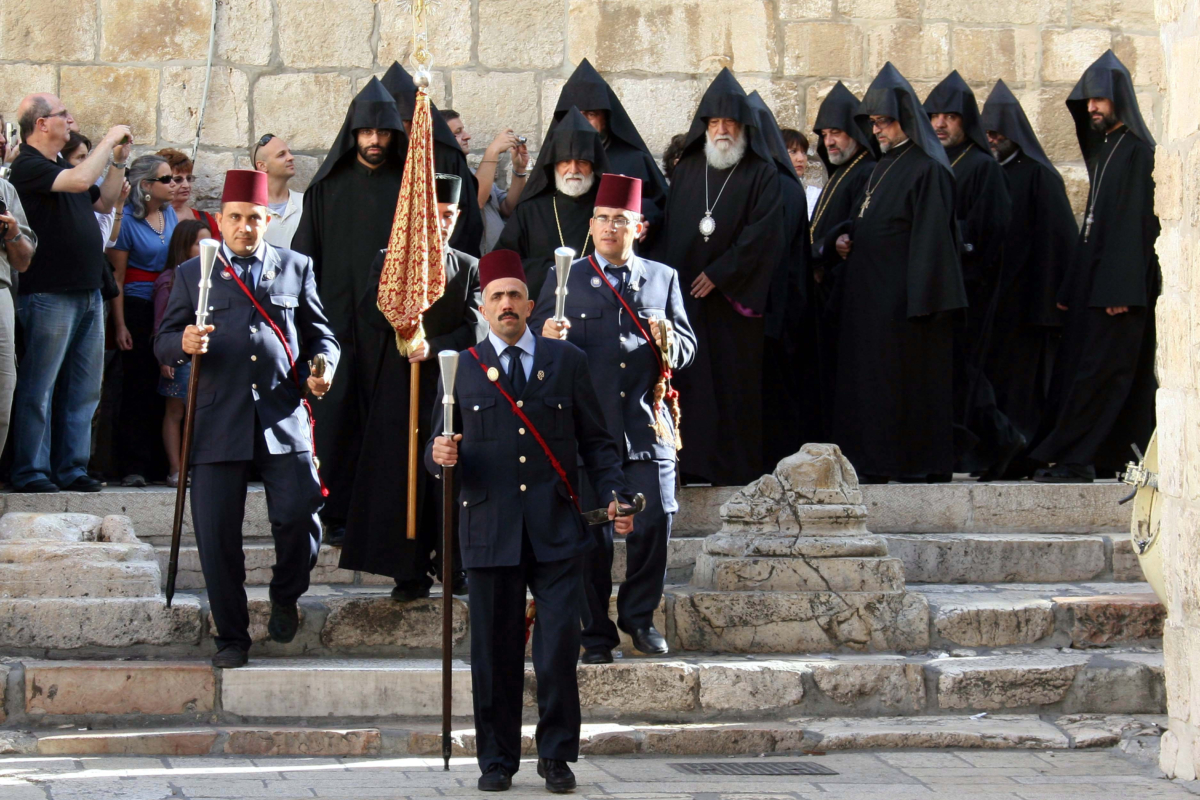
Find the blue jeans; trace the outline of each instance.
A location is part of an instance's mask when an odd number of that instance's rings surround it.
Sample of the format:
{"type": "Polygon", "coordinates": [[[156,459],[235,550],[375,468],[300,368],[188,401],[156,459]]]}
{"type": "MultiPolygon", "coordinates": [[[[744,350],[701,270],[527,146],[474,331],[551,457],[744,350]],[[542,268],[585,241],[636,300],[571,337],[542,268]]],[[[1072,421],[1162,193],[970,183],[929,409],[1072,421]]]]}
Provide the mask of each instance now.
{"type": "Polygon", "coordinates": [[[103,303],[99,290],[58,293],[36,293],[18,296],[17,314],[24,333],[25,352],[20,364],[12,415],[12,432],[14,456],[11,482],[19,488],[41,477],[64,487],[86,474],[91,452],[91,423],[100,398],[102,380],[104,332],[103,303]]]}

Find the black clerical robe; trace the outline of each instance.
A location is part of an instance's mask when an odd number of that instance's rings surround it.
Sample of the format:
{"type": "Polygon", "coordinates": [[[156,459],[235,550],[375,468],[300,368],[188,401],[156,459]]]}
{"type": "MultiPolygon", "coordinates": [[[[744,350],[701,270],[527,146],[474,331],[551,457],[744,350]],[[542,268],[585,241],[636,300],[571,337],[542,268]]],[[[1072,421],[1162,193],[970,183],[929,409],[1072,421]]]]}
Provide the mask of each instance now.
{"type": "Polygon", "coordinates": [[[816,435],[810,435],[809,441],[826,441],[831,439],[837,353],[837,304],[832,295],[835,284],[832,272],[843,262],[835,248],[837,236],[850,230],[851,222],[861,203],[863,190],[875,164],[874,154],[860,145],[859,151],[847,162],[833,169],[819,197],[810,222],[807,241],[811,249],[811,269],[806,277],[807,299],[802,330],[811,346],[806,347],[811,356],[799,365],[805,386],[818,388],[815,393],[819,407],[819,427],[816,435]]]}
{"type": "Polygon", "coordinates": [[[361,442],[362,427],[374,387],[374,379],[380,354],[387,337],[361,320],[357,304],[369,285],[370,267],[377,253],[388,243],[403,173],[403,163],[392,160],[371,171],[352,155],[348,155],[332,172],[305,192],[302,216],[291,248],[313,258],[318,288],[337,339],[342,346],[342,356],[330,392],[319,402],[312,403],[316,422],[317,451],[322,461],[322,476],[330,492],[321,516],[330,524],[340,524],[345,521],[361,442]]]}
{"type": "MultiPolygon", "coordinates": [[[[366,422],[359,462],[367,467],[357,472],[339,567],[389,576],[398,582],[419,581],[431,586],[435,561],[429,553],[442,550],[440,484],[423,469],[418,469],[418,510],[417,539],[407,540],[407,468],[409,405],[412,364],[396,350],[394,332],[377,305],[378,287],[386,250],[377,252],[359,308],[362,321],[386,340],[375,364],[374,394],[366,422]]],[[[447,282],[445,293],[422,315],[428,346],[435,357],[421,363],[419,372],[420,388],[419,428],[421,445],[428,441],[434,405],[442,400],[437,394],[439,372],[436,354],[442,350],[465,350],[486,334],[486,324],[477,307],[482,303],[476,258],[449,248],[445,263],[447,282]]]]}
{"type": "MultiPolygon", "coordinates": [[[[434,148],[435,171],[440,174],[458,175],[462,181],[462,201],[459,205],[460,214],[450,241],[450,247],[477,258],[481,255],[481,244],[484,228],[482,211],[477,201],[478,191],[478,181],[467,162],[465,156],[457,145],[451,146],[435,139],[434,148]]],[[[434,109],[433,114],[439,113],[434,109]]]]}
{"type": "Polygon", "coordinates": [[[1012,200],[1012,220],[1003,245],[1003,259],[990,338],[984,369],[993,387],[998,406],[1030,442],[1034,440],[1044,410],[1052,365],[1064,316],[1055,305],[1056,294],[1072,258],[1079,231],[1061,177],[1048,166],[1018,151],[1002,164],[1012,200]]]}
{"type": "Polygon", "coordinates": [[[1049,431],[1031,455],[1041,462],[1095,466],[1098,475],[1108,477],[1132,458],[1131,442],[1144,449],[1155,426],[1155,305],[1162,281],[1154,248],[1160,227],[1154,211],[1153,148],[1124,127],[1107,136],[1104,144],[1094,149],[1087,163],[1095,197],[1091,205],[1092,224],[1080,232],[1073,263],[1057,299],[1069,309],[1051,387],[1050,402],[1042,429],[1049,431]],[[1110,316],[1105,308],[1128,306],[1127,313],[1110,316]]]}
{"type": "Polygon", "coordinates": [[[642,212],[648,227],[646,238],[638,245],[639,250],[650,247],[660,231],[662,224],[667,195],[667,184],[661,172],[648,153],[613,136],[609,136],[603,144],[609,163],[609,172],[642,179],[642,212]]]}
{"type": "Polygon", "coordinates": [[[951,472],[954,460],[953,389],[954,311],[966,307],[955,229],[954,180],[948,171],[910,141],[886,153],[872,172],[870,204],[853,218],[851,254],[838,270],[839,330],[833,437],[861,476],[916,479],[951,472]]]}
{"type": "Polygon", "coordinates": [[[680,453],[682,473],[719,485],[742,485],[760,476],[764,472],[762,380],[765,327],[763,315],[771,282],[786,245],[780,177],[777,167],[748,149],[742,161],[729,170],[710,169],[701,147],[686,154],[676,167],[656,259],[680,270],[686,310],[698,340],[696,361],[676,379],[689,429],[707,433],[689,438],[680,453]],[[707,241],[697,228],[706,210],[705,174],[715,229],[707,241]],[[703,272],[717,287],[705,298],[693,298],[690,285],[703,272]]]}
{"type": "Polygon", "coordinates": [[[539,297],[541,288],[554,261],[554,252],[557,248],[565,246],[574,250],[578,259],[595,252],[589,234],[589,225],[599,184],[599,175],[593,185],[589,191],[576,198],[569,197],[556,190],[545,192],[535,197],[523,198],[508,220],[495,248],[513,250],[521,255],[531,299],[539,297]]]}

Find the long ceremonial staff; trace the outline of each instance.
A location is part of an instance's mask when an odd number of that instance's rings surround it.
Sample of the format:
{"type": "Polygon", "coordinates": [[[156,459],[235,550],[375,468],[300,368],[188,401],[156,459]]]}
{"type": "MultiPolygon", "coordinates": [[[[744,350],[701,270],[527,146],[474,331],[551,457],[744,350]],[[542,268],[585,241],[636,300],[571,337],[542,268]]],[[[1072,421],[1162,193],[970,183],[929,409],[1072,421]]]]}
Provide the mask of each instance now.
{"type": "MultiPolygon", "coordinates": [[[[453,597],[452,587],[453,575],[454,509],[453,466],[442,466],[443,497],[443,523],[442,574],[443,596],[442,654],[442,744],[444,769],[448,771],[452,751],[451,742],[452,691],[453,597]]],[[[443,386],[443,409],[444,413],[443,436],[451,439],[454,435],[453,413],[455,380],[459,355],[457,351],[445,350],[438,354],[443,386]]]]}
{"type": "MultiPolygon", "coordinates": [[[[178,481],[165,595],[167,608],[171,607],[177,574],[190,461],[190,454],[194,431],[194,425],[201,361],[201,354],[192,355],[182,443],[181,459],[178,481]]],[[[205,239],[200,242],[200,269],[199,296],[196,314],[196,327],[203,330],[206,324],[211,275],[220,243],[213,239],[205,239]]]]}

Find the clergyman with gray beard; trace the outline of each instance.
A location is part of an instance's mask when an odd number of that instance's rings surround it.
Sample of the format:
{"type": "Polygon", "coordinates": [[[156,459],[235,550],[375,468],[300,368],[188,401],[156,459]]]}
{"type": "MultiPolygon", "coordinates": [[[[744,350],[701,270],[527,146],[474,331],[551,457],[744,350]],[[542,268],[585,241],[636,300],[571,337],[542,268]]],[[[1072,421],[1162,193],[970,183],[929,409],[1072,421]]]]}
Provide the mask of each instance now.
{"type": "Polygon", "coordinates": [[[745,91],[727,68],[723,69],[703,96],[686,138],[683,154],[675,169],[662,232],[650,256],[679,270],[686,311],[698,339],[696,362],[677,376],[676,385],[686,409],[687,426],[706,434],[689,438],[680,453],[680,470],[686,482],[740,486],[775,468],[764,458],[763,397],[764,316],[771,280],[786,248],[780,175],[745,91]]]}
{"type": "Polygon", "coordinates": [[[578,259],[594,252],[589,226],[600,176],[610,170],[601,135],[573,105],[562,118],[547,131],[534,169],[514,211],[509,218],[495,248],[512,250],[521,255],[530,297],[538,297],[554,259],[554,251],[560,247],[571,247],[578,259]]]}

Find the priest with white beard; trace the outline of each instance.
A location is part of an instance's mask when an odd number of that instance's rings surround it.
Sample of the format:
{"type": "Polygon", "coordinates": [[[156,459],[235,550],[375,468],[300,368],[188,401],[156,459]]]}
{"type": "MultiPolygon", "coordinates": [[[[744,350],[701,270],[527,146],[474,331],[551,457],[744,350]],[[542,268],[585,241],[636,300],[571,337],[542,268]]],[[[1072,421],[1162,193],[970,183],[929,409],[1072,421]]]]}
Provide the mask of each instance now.
{"type": "Polygon", "coordinates": [[[784,257],[785,240],[780,174],[747,95],[729,70],[723,69],[703,96],[686,139],[683,154],[675,170],[661,236],[650,256],[679,270],[686,311],[697,337],[697,357],[674,381],[680,397],[685,435],[679,466],[686,482],[742,486],[774,468],[764,458],[764,438],[772,434],[763,428],[763,357],[765,333],[764,314],[772,278],[784,257]]]}
{"type": "Polygon", "coordinates": [[[590,239],[590,223],[600,176],[609,169],[601,136],[577,108],[572,107],[548,132],[534,170],[515,210],[508,220],[495,248],[517,251],[522,259],[530,297],[538,297],[549,270],[554,263],[554,251],[560,247],[570,247],[579,259],[594,252],[594,245],[590,239]]]}

